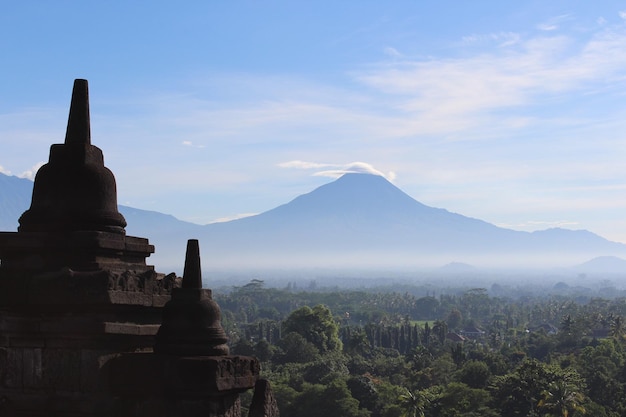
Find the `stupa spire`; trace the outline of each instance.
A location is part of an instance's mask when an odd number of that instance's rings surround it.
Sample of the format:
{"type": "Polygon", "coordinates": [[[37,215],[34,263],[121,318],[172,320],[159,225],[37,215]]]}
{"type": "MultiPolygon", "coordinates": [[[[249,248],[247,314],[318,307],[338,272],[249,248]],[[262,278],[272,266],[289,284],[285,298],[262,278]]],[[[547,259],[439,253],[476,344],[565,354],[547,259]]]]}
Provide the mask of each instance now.
{"type": "Polygon", "coordinates": [[[67,145],[75,143],[91,145],[90,119],[89,104],[88,81],[84,79],[76,79],[74,83],[67,128],[66,132],[65,143],[67,145]]]}
{"type": "Polygon", "coordinates": [[[190,239],[187,243],[186,255],[184,269],[182,284],[182,288],[193,288],[198,289],[202,288],[201,265],[199,251],[199,243],[197,239],[190,239]]]}

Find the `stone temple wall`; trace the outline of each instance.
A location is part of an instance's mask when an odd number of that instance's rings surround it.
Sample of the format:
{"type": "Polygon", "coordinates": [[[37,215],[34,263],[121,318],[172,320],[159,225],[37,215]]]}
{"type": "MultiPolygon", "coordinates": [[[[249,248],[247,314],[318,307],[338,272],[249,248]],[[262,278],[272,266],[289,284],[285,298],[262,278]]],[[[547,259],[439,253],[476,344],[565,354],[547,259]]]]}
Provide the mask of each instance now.
{"type": "Polygon", "coordinates": [[[140,417],[241,416],[239,393],[257,386],[249,417],[278,416],[278,411],[268,382],[259,379],[260,370],[257,358],[229,355],[226,337],[221,327],[219,307],[212,299],[210,290],[202,288],[198,241],[189,240],[183,278],[158,273],[145,261],[155,249],[145,238],[126,236],[126,221],[118,211],[115,178],[105,166],[102,151],[91,144],[87,80],[75,80],[65,142],[51,146],[49,162],[37,172],[31,206],[21,217],[18,232],[0,232],[0,416],[49,417],[117,416],[140,417]]]}

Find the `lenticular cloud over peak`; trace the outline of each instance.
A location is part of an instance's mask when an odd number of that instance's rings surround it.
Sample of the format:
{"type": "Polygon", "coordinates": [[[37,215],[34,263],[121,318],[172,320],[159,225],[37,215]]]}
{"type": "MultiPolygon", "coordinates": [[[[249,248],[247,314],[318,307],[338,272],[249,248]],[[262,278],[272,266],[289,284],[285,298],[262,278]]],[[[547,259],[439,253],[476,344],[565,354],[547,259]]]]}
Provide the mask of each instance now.
{"type": "Polygon", "coordinates": [[[313,176],[322,176],[334,178],[337,178],[345,174],[352,173],[369,174],[381,176],[392,182],[396,177],[395,173],[391,171],[386,174],[375,168],[370,164],[365,162],[353,162],[346,164],[333,164],[301,161],[297,160],[282,163],[278,165],[283,168],[312,169],[324,169],[313,173],[313,176]]]}

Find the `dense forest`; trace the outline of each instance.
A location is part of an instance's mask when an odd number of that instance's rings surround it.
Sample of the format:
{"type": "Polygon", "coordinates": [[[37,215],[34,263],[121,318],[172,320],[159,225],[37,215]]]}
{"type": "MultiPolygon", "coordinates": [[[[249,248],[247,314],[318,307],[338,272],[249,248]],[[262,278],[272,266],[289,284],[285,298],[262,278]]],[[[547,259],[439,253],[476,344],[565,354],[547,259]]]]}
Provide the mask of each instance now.
{"type": "Polygon", "coordinates": [[[245,285],[215,292],[214,296],[222,310],[222,323],[229,336],[232,353],[257,356],[262,364],[262,376],[270,380],[283,417],[371,416],[375,417],[428,416],[571,416],[617,417],[626,415],[626,323],[626,296],[612,287],[599,294],[570,289],[564,284],[557,285],[557,291],[529,295],[514,288],[508,290],[495,285],[490,288],[448,289],[437,294],[424,288],[349,290],[297,289],[293,283],[281,289],[266,288],[262,280],[253,280],[245,285]]]}

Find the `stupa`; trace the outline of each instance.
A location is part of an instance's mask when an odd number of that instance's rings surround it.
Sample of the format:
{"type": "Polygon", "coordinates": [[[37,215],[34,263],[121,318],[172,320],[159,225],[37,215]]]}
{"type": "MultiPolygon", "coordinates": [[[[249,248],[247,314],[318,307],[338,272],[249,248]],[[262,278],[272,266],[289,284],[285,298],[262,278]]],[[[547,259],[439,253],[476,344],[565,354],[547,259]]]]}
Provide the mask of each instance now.
{"type": "Polygon", "coordinates": [[[127,236],[125,232],[126,221],[118,211],[115,177],[105,166],[102,151],[91,143],[88,88],[87,80],[75,80],[65,141],[51,146],[49,161],[37,172],[30,208],[21,216],[18,232],[0,232],[0,416],[89,416],[104,412],[110,404],[106,370],[107,360],[124,352],[151,351],[160,325],[162,307],[169,301],[172,289],[179,286],[181,279],[172,274],[158,274],[145,260],[155,250],[146,238],[127,236]]]}
{"type": "Polygon", "coordinates": [[[163,308],[163,323],[158,332],[153,353],[144,352],[126,353],[110,361],[110,383],[112,391],[120,400],[117,415],[128,417],[176,417],[181,416],[241,417],[241,406],[239,394],[252,388],[255,390],[248,417],[279,417],[279,412],[268,381],[260,379],[260,364],[256,358],[229,354],[226,335],[220,323],[220,308],[212,298],[211,290],[202,288],[198,240],[188,240],[182,287],[173,289],[172,298],[163,308]]]}
{"type": "Polygon", "coordinates": [[[145,261],[155,249],[146,238],[127,236],[125,232],[126,221],[118,211],[116,185],[113,173],[105,167],[102,150],[91,144],[88,85],[86,80],[75,80],[65,143],[51,145],[49,161],[37,173],[30,207],[20,218],[18,232],[0,232],[0,417],[94,417],[99,416],[144,417],[241,417],[239,393],[257,386],[249,417],[278,417],[278,411],[268,382],[259,379],[260,368],[257,358],[229,355],[226,335],[221,327],[219,307],[212,299],[210,290],[202,288],[198,241],[189,241],[184,278],[156,273],[145,261]]]}
{"type": "Polygon", "coordinates": [[[35,178],[31,206],[19,219],[18,233],[1,233],[0,238],[0,255],[4,269],[36,273],[57,271],[62,268],[69,268],[75,272],[105,270],[120,272],[128,271],[145,272],[154,269],[146,264],[146,259],[155,249],[145,238],[126,236],[125,231],[126,221],[118,209],[115,177],[105,165],[102,151],[91,143],[88,85],[86,80],[76,80],[74,84],[65,143],[51,145],[49,162],[40,168],[35,178]]]}

